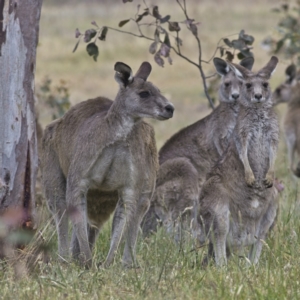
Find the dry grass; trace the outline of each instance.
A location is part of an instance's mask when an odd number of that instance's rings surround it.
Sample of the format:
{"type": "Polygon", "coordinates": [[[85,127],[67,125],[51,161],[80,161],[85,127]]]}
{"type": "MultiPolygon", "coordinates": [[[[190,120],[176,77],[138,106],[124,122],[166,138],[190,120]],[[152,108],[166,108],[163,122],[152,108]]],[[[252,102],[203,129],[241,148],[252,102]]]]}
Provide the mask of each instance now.
{"type": "MultiPolygon", "coordinates": [[[[300,222],[298,217],[300,208],[296,184],[291,178],[287,170],[285,147],[281,140],[277,163],[277,176],[284,180],[285,188],[282,194],[281,210],[277,226],[266,242],[259,266],[247,268],[245,260],[233,257],[226,269],[217,270],[213,265],[204,270],[198,264],[205,250],[193,251],[192,241],[185,244],[180,252],[162,230],[146,241],[139,241],[137,251],[140,268],[136,270],[125,270],[120,266],[120,250],[116,262],[110,269],[85,271],[72,264],[59,264],[53,258],[48,265],[40,264],[30,277],[24,279],[15,284],[12,273],[3,266],[3,271],[0,275],[1,299],[190,299],[300,299],[299,275],[300,255],[298,241],[300,222]]],[[[119,88],[113,79],[113,66],[116,61],[123,61],[136,70],[143,60],[154,61],[148,50],[149,42],[113,32],[108,32],[107,41],[100,43],[100,55],[96,64],[85,52],[85,45],[81,44],[76,53],[71,53],[76,41],[74,37],[75,28],[87,29],[92,20],[96,20],[99,25],[117,26],[118,21],[131,16],[138,1],[124,5],[120,1],[113,5],[107,0],[103,4],[89,3],[76,3],[66,6],[52,6],[46,2],[43,6],[37,62],[36,79],[38,84],[46,76],[52,77],[54,84],[61,79],[68,81],[72,104],[99,95],[113,98],[119,88]]],[[[269,59],[269,55],[259,46],[264,37],[274,33],[278,18],[269,10],[278,2],[272,1],[224,0],[189,1],[190,16],[201,22],[199,33],[202,42],[204,59],[210,58],[216,44],[221,37],[236,33],[243,29],[256,38],[254,53],[256,62],[254,68],[258,69],[269,59]]],[[[153,70],[150,78],[172,101],[176,108],[174,119],[165,122],[151,122],[155,127],[158,146],[179,129],[205,116],[209,111],[197,69],[173,54],[174,66],[167,65],[162,69],[153,62],[153,70]]],[[[97,243],[94,255],[95,263],[102,261],[107,253],[109,244],[110,224],[106,225],[97,243]]],[[[174,1],[169,0],[160,5],[161,15],[171,14],[174,21],[183,19],[174,1]]],[[[193,38],[186,30],[184,40],[184,52],[190,57],[197,60],[197,49],[193,38]]],[[[47,219],[41,226],[46,240],[55,244],[54,228],[47,219]]],[[[273,88],[284,79],[283,71],[287,62],[281,61],[271,83],[273,88]]],[[[43,126],[48,122],[47,112],[43,111],[41,115],[43,126]]],[[[207,73],[214,72],[211,64],[204,67],[207,73]]],[[[281,115],[285,109],[283,105],[278,108],[281,115]]]]}

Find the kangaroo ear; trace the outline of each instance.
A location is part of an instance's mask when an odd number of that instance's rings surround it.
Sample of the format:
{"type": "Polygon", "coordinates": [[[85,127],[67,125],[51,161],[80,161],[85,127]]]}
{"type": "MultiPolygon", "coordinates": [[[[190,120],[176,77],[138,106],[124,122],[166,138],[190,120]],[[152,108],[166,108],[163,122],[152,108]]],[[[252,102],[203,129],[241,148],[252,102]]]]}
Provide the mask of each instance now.
{"type": "Polygon", "coordinates": [[[288,84],[292,83],[292,82],[296,75],[296,66],[293,64],[289,65],[286,69],[285,72],[287,79],[286,78],[286,83],[290,83],[288,84]]]}
{"type": "Polygon", "coordinates": [[[121,62],[117,62],[114,67],[115,72],[116,70],[115,76],[115,80],[121,85],[125,87],[130,84],[133,80],[132,72],[131,68],[127,65],[121,62]]]}
{"type": "Polygon", "coordinates": [[[251,71],[254,63],[254,58],[252,57],[247,57],[245,58],[240,61],[240,65],[247,69],[251,71]]]}
{"type": "Polygon", "coordinates": [[[248,77],[252,74],[249,70],[242,66],[237,64],[227,62],[230,69],[234,72],[236,76],[242,80],[246,79],[248,77]]]}
{"type": "Polygon", "coordinates": [[[272,56],[270,60],[266,65],[267,66],[263,67],[257,74],[259,74],[257,75],[267,78],[268,80],[275,71],[276,67],[278,63],[278,58],[276,56],[272,56]]]}
{"type": "Polygon", "coordinates": [[[142,79],[146,81],[151,72],[152,68],[151,64],[148,62],[143,62],[140,67],[138,71],[136,73],[134,77],[142,78],[142,79]]]}
{"type": "Polygon", "coordinates": [[[215,66],[216,70],[221,76],[225,76],[230,70],[229,66],[228,66],[227,62],[220,58],[215,57],[213,60],[213,62],[215,66]]]}

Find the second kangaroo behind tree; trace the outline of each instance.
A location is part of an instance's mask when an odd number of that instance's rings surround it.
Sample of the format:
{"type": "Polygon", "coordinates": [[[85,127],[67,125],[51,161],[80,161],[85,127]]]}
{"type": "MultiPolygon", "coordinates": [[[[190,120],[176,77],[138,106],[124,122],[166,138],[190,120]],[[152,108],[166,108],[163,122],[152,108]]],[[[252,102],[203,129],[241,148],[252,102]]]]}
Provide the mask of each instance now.
{"type": "MultiPolygon", "coordinates": [[[[156,186],[156,190],[150,208],[144,218],[142,227],[144,235],[147,236],[151,231],[155,231],[157,226],[157,219],[160,219],[169,232],[175,234],[175,240],[179,240],[183,218],[186,219],[185,224],[190,226],[191,216],[191,209],[198,200],[200,189],[205,179],[207,173],[214,164],[227,148],[231,135],[236,123],[241,82],[229,67],[226,61],[219,58],[214,58],[213,62],[217,71],[222,77],[219,93],[220,104],[210,115],[183,129],[171,137],[159,151],[159,160],[160,166],[156,186]]],[[[250,70],[254,62],[254,58],[250,57],[241,61],[241,65],[250,70]]]]}
{"type": "Polygon", "coordinates": [[[284,118],[284,130],[287,148],[288,152],[289,166],[291,171],[295,176],[300,177],[300,161],[295,168],[295,158],[296,154],[299,162],[300,158],[300,72],[296,70],[296,65],[290,65],[285,72],[287,76],[286,82],[277,87],[274,92],[273,96],[273,100],[275,104],[282,103],[282,102],[287,103],[288,107],[287,111],[284,118]]]}
{"type": "Polygon", "coordinates": [[[240,100],[240,108],[236,125],[230,145],[220,160],[208,175],[207,179],[202,188],[199,201],[198,220],[202,227],[203,233],[200,243],[205,242],[205,234],[209,240],[209,256],[214,256],[216,264],[220,266],[227,263],[227,254],[236,248],[242,250],[244,246],[251,246],[249,257],[250,261],[255,264],[258,262],[261,253],[263,242],[276,217],[278,204],[276,199],[277,191],[273,185],[274,177],[274,165],[279,137],[279,128],[276,114],[273,109],[270,86],[268,82],[277,65],[278,61],[277,57],[272,57],[266,66],[255,74],[238,65],[230,64],[230,66],[243,83],[240,100]]]}
{"type": "Polygon", "coordinates": [[[123,63],[117,62],[115,66],[115,78],[120,87],[114,102],[105,98],[91,99],[74,106],[61,118],[51,123],[45,130],[43,141],[42,162],[43,184],[48,206],[55,219],[58,236],[58,248],[60,257],[67,258],[69,249],[68,232],[68,217],[72,222],[73,228],[71,250],[73,257],[79,259],[81,263],[89,267],[92,263],[92,247],[103,224],[117,207],[113,221],[110,249],[104,265],[108,266],[113,262],[114,256],[124,233],[126,240],[123,257],[123,263],[127,266],[135,265],[135,246],[140,223],[150,204],[150,200],[154,191],[158,161],[156,146],[153,129],[150,125],[141,120],[145,117],[163,120],[171,118],[174,110],[173,106],[160,92],[154,85],[146,81],[152,69],[150,63],[144,62],[134,77],[130,67],[123,63]]]}

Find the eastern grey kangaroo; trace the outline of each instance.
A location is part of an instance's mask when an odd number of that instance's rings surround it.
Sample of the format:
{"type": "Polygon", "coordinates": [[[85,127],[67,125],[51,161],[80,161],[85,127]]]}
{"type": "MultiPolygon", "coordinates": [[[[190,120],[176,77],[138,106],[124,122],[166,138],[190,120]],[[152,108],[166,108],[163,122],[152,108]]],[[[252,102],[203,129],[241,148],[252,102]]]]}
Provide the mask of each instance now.
{"type": "Polygon", "coordinates": [[[295,168],[294,163],[296,154],[299,161],[300,157],[300,73],[296,69],[296,65],[290,65],[285,72],[287,76],[287,81],[276,88],[273,94],[273,99],[276,105],[277,104],[282,102],[287,103],[288,107],[284,119],[284,130],[287,148],[288,152],[289,166],[291,170],[295,176],[300,177],[300,161],[295,168]]]}
{"type": "MultiPolygon", "coordinates": [[[[226,250],[230,252],[236,248],[241,249],[245,246],[251,246],[249,257],[250,261],[255,264],[258,262],[262,248],[262,243],[275,219],[278,205],[276,197],[278,192],[273,184],[274,176],[274,165],[279,137],[279,128],[276,114],[274,113],[270,87],[268,82],[278,63],[278,59],[273,56],[264,68],[255,74],[239,65],[229,64],[231,68],[243,82],[239,99],[240,107],[236,126],[233,133],[230,145],[224,154],[208,175],[207,179],[202,188],[199,201],[199,221],[205,234],[209,240],[209,256],[214,256],[216,265],[220,266],[227,263],[226,250]]],[[[205,242],[201,239],[200,243],[205,242]]]]}
{"type": "Polygon", "coordinates": [[[48,206],[55,219],[58,236],[58,248],[60,256],[67,258],[69,250],[68,233],[68,217],[72,220],[73,229],[71,250],[74,257],[80,260],[82,264],[88,267],[92,266],[92,255],[91,248],[102,225],[109,217],[118,203],[117,211],[114,217],[110,249],[105,262],[105,267],[111,264],[124,232],[126,241],[123,257],[123,263],[128,266],[135,265],[135,245],[141,220],[148,208],[154,190],[158,163],[157,153],[153,130],[151,126],[141,120],[144,118],[152,118],[165,121],[173,116],[174,107],[147,78],[151,71],[151,65],[146,62],[142,63],[134,78],[130,67],[118,61],[115,65],[115,78],[120,87],[117,95],[114,101],[101,97],[85,101],[74,106],[61,118],[53,122],[45,128],[41,163],[42,169],[44,190],[48,206]]]}
{"type": "MultiPolygon", "coordinates": [[[[181,236],[181,227],[183,219],[187,219],[183,222],[188,228],[191,220],[191,209],[198,200],[200,189],[205,179],[207,173],[227,147],[233,130],[235,126],[238,112],[238,101],[240,94],[240,90],[241,82],[230,68],[225,60],[218,58],[214,58],[213,62],[218,73],[221,75],[222,79],[219,90],[219,96],[220,104],[210,115],[183,129],[171,137],[159,151],[159,159],[160,167],[156,184],[156,190],[149,210],[145,215],[142,227],[144,235],[147,236],[150,231],[156,231],[157,219],[160,219],[168,232],[175,234],[175,240],[179,240],[181,236]]],[[[254,62],[254,58],[250,57],[241,61],[241,65],[250,70],[254,62]]]]}

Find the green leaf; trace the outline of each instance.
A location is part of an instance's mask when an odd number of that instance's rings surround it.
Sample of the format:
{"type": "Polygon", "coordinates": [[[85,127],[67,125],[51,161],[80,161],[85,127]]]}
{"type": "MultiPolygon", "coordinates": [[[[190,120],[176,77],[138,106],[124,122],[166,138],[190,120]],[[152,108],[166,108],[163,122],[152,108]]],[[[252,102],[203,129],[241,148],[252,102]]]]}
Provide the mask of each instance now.
{"type": "Polygon", "coordinates": [[[235,49],[241,50],[245,48],[246,46],[246,44],[243,40],[239,39],[237,40],[232,40],[232,47],[235,49]]]}
{"type": "Polygon", "coordinates": [[[175,38],[175,39],[177,47],[179,47],[183,45],[183,43],[182,39],[181,39],[178,37],[175,38]]]}
{"type": "Polygon", "coordinates": [[[154,59],[155,61],[159,66],[164,67],[164,61],[161,57],[160,55],[160,51],[159,51],[155,54],[154,59]]]}
{"type": "Polygon", "coordinates": [[[109,29],[105,26],[104,26],[99,37],[100,40],[105,41],[108,30],[109,29]]]}
{"type": "Polygon", "coordinates": [[[197,32],[198,30],[197,25],[196,25],[192,23],[191,23],[189,27],[189,28],[195,37],[196,35],[197,37],[197,32]]]}
{"type": "Polygon", "coordinates": [[[160,38],[159,39],[160,34],[157,28],[154,33],[154,36],[155,42],[159,42],[160,38]]]}
{"type": "Polygon", "coordinates": [[[226,39],[223,39],[223,41],[227,46],[231,48],[232,46],[232,44],[228,38],[224,38],[226,39]]]}
{"type": "Polygon", "coordinates": [[[138,17],[135,21],[137,22],[141,21],[143,17],[148,15],[149,13],[149,11],[147,10],[142,14],[138,15],[138,17]]]}
{"type": "Polygon", "coordinates": [[[224,48],[222,47],[218,48],[220,49],[220,56],[223,57],[224,55],[224,48]]]}
{"type": "Polygon", "coordinates": [[[283,39],[279,40],[276,44],[276,47],[274,51],[275,54],[278,53],[284,44],[285,39],[283,39]]]}
{"type": "Polygon", "coordinates": [[[253,53],[249,50],[251,49],[243,49],[245,50],[241,50],[237,55],[238,59],[240,59],[240,60],[246,57],[253,57],[253,53]]]}
{"type": "Polygon", "coordinates": [[[244,41],[247,45],[252,45],[254,41],[254,37],[250,35],[245,34],[245,31],[243,30],[241,30],[239,34],[239,39],[244,41]]]}
{"type": "Polygon", "coordinates": [[[119,22],[118,26],[121,27],[122,27],[131,20],[129,19],[125,20],[123,20],[119,22]]]}
{"type": "Polygon", "coordinates": [[[234,56],[230,51],[226,51],[225,55],[226,53],[226,59],[230,62],[232,62],[234,58],[234,56]]]}
{"type": "Polygon", "coordinates": [[[162,43],[159,51],[159,54],[164,57],[168,57],[170,53],[170,47],[164,43],[162,43]]]}
{"type": "Polygon", "coordinates": [[[297,23],[297,19],[293,17],[290,15],[287,16],[287,17],[280,21],[279,26],[292,30],[293,30],[293,29],[297,23]]]}
{"type": "Polygon", "coordinates": [[[80,39],[79,39],[76,44],[72,52],[74,53],[77,49],[80,42],[80,39]]]}
{"type": "Polygon", "coordinates": [[[95,36],[97,33],[98,32],[94,29],[88,29],[87,31],[86,29],[84,36],[84,40],[86,43],[90,42],[93,37],[95,37],[95,36]]]}
{"type": "Polygon", "coordinates": [[[99,54],[99,50],[97,45],[94,43],[89,43],[86,48],[86,50],[88,54],[88,55],[93,57],[94,61],[97,61],[97,58],[99,54]]]}
{"type": "Polygon", "coordinates": [[[170,41],[169,36],[166,32],[164,40],[164,44],[166,44],[170,49],[171,47],[171,45],[170,41]]]}
{"type": "Polygon", "coordinates": [[[240,52],[237,54],[237,58],[240,60],[241,60],[246,57],[242,52],[240,52]]]}
{"type": "Polygon", "coordinates": [[[154,6],[153,8],[152,15],[157,19],[161,19],[161,14],[160,16],[158,6],[154,6]]]}
{"type": "Polygon", "coordinates": [[[160,23],[162,24],[168,22],[170,20],[171,16],[169,15],[166,16],[160,19],[160,23]]]}
{"type": "Polygon", "coordinates": [[[179,32],[181,29],[178,22],[169,22],[168,27],[169,31],[173,32],[174,31],[179,32]]]}
{"type": "Polygon", "coordinates": [[[153,42],[153,44],[152,42],[149,48],[149,52],[152,54],[155,54],[157,50],[157,45],[158,43],[157,42],[153,42]]]}

